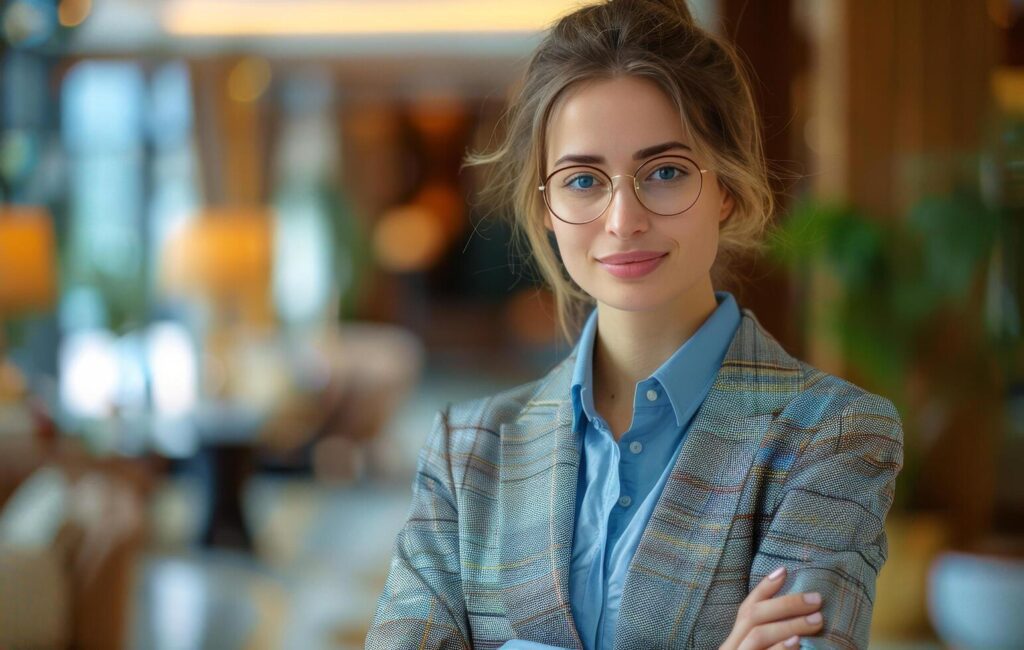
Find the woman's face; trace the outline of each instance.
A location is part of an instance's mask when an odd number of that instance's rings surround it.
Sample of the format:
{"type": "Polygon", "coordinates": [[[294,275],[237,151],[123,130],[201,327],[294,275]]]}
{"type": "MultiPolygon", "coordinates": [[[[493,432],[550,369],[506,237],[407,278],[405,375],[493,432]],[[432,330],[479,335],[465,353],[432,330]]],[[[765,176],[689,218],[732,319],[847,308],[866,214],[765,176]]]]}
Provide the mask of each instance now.
{"type": "MultiPolygon", "coordinates": [[[[686,212],[663,217],[640,204],[629,177],[615,179],[611,202],[600,218],[585,224],[564,223],[547,210],[544,224],[554,233],[563,262],[574,281],[600,304],[625,311],[684,310],[687,302],[710,287],[710,270],[717,253],[719,223],[730,215],[734,202],[720,185],[713,171],[703,173],[699,198],[686,212]],[[629,259],[645,259],[630,264],[629,259]],[[627,258],[608,259],[626,254],[627,258]]],[[[624,76],[585,84],[568,90],[554,108],[548,122],[546,173],[577,164],[571,157],[593,157],[587,164],[613,177],[619,174],[632,175],[646,161],[668,155],[687,156],[704,170],[706,163],[687,147],[690,143],[675,105],[655,83],[638,77],[624,76]]],[[[679,172],[661,168],[660,163],[642,173],[651,183],[678,176],[679,172]]],[[[562,178],[573,190],[592,187],[595,181],[587,176],[562,178]]]]}

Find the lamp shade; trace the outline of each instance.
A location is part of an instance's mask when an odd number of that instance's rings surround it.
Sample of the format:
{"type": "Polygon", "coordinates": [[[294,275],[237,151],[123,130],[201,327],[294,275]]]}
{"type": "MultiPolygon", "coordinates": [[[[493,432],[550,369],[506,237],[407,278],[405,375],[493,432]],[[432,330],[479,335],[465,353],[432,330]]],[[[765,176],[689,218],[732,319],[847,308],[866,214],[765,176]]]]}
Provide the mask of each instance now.
{"type": "Polygon", "coordinates": [[[0,207],[0,316],[9,316],[20,313],[47,309],[53,302],[56,292],[56,282],[55,239],[52,221],[47,209],[36,207],[0,207]]]}
{"type": "Polygon", "coordinates": [[[265,293],[269,291],[272,260],[272,224],[269,211],[258,208],[209,209],[168,240],[161,262],[161,276],[164,287],[171,293],[229,299],[232,295],[265,293]]]}

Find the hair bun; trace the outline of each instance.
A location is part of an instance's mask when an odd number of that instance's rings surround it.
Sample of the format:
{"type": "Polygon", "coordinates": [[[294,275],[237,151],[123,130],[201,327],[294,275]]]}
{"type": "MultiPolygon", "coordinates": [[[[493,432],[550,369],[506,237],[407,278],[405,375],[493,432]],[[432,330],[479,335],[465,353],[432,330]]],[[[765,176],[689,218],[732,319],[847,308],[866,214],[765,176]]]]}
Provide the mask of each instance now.
{"type": "Polygon", "coordinates": [[[642,4],[654,5],[678,17],[683,24],[691,25],[695,23],[692,13],[686,0],[647,0],[642,4]]]}

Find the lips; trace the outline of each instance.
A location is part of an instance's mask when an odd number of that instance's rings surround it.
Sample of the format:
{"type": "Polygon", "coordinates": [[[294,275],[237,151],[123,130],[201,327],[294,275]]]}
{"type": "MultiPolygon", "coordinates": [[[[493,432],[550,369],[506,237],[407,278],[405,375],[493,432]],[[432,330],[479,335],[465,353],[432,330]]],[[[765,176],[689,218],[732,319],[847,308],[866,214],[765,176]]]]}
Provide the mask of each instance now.
{"type": "Polygon", "coordinates": [[[666,253],[654,251],[632,251],[630,252],[614,254],[599,258],[598,261],[604,264],[628,264],[642,262],[650,260],[664,256],[666,253]]]}
{"type": "Polygon", "coordinates": [[[652,251],[632,251],[607,256],[597,259],[603,268],[613,276],[623,279],[635,279],[646,275],[656,269],[667,255],[667,253],[652,251]]]}

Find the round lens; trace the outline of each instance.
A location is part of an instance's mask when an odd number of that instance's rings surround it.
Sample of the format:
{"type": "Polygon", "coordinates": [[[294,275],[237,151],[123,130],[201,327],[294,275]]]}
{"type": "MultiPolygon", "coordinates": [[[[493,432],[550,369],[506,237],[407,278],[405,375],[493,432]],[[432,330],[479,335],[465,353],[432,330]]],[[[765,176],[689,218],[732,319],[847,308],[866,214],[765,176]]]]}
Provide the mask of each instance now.
{"type": "Polygon", "coordinates": [[[612,184],[608,176],[598,169],[585,166],[576,166],[557,170],[550,175],[545,184],[545,195],[549,209],[559,218],[570,223],[584,223],[595,220],[603,213],[609,202],[612,184]]]}
{"type": "Polygon", "coordinates": [[[656,214],[665,216],[678,214],[687,210],[696,202],[700,194],[702,182],[702,174],[697,165],[690,159],[679,156],[665,156],[648,161],[636,173],[636,186],[638,190],[638,197],[643,205],[656,214]]]}

